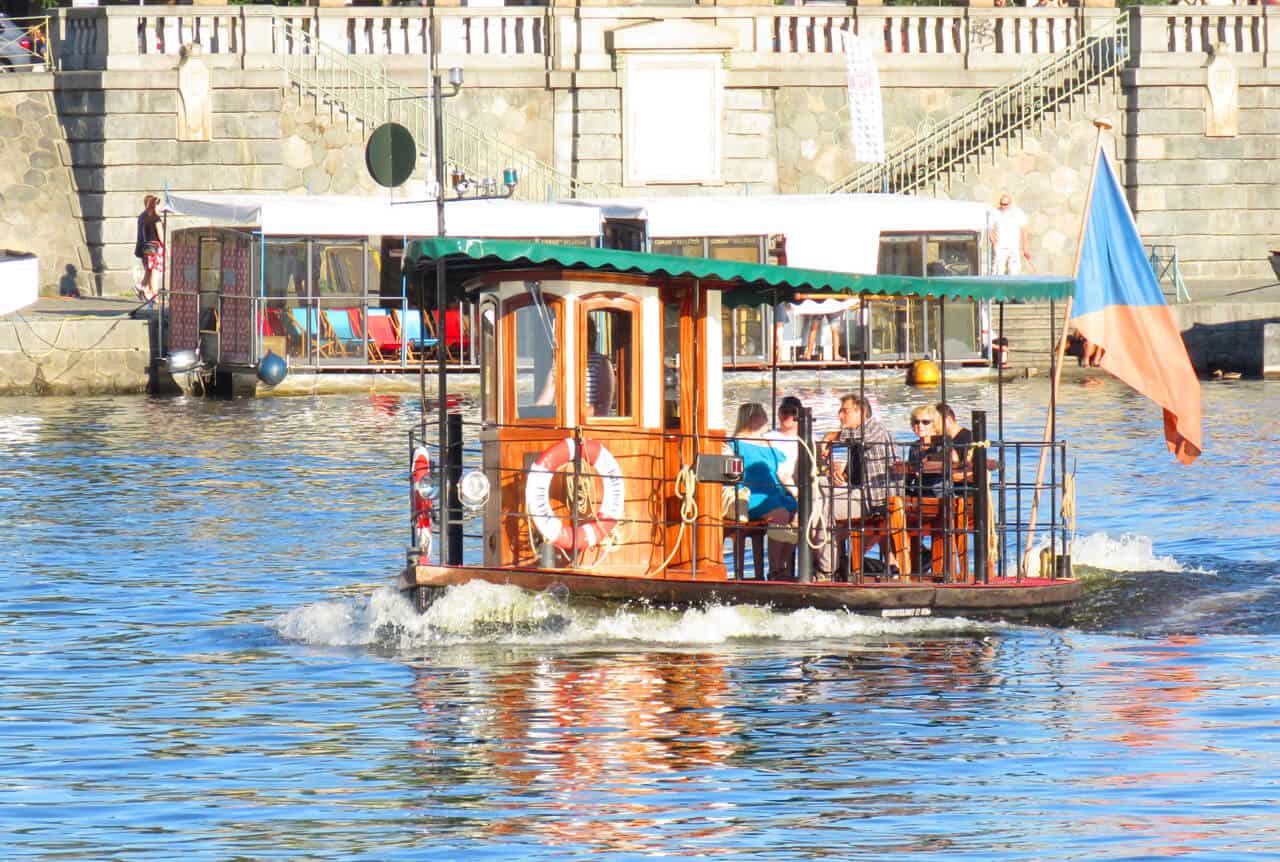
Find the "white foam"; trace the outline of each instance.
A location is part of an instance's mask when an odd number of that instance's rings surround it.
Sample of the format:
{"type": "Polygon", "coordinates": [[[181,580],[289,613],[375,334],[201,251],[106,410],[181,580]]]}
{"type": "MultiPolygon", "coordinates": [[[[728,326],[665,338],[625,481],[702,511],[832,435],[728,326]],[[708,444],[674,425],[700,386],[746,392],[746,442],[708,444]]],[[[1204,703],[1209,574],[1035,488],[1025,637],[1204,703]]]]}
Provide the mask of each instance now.
{"type": "Polygon", "coordinates": [[[1072,547],[1072,561],[1074,565],[1104,570],[1126,572],[1185,572],[1185,567],[1171,556],[1156,556],[1151,538],[1142,535],[1125,533],[1115,539],[1105,533],[1095,533],[1085,536],[1077,536],[1072,547]]]}
{"type": "Polygon", "coordinates": [[[285,638],[310,644],[337,646],[372,645],[403,651],[434,645],[481,643],[524,644],[714,644],[765,639],[793,642],[838,639],[971,632],[986,627],[966,619],[921,617],[893,620],[843,611],[798,610],[785,611],[750,605],[713,605],[681,609],[658,608],[640,605],[602,606],[575,603],[550,593],[534,593],[510,586],[496,586],[479,581],[449,588],[422,615],[417,614],[407,600],[391,587],[380,587],[368,596],[317,602],[296,609],[275,619],[274,628],[285,638]]]}

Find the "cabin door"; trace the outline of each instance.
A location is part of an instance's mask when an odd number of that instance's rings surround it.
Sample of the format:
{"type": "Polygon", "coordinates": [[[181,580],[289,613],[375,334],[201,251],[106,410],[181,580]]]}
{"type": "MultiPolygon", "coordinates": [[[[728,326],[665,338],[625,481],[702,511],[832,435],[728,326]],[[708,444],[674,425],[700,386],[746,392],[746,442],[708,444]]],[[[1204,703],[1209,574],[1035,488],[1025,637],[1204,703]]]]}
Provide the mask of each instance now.
{"type": "MultiPolygon", "coordinates": [[[[699,385],[705,378],[706,352],[699,349],[709,336],[703,303],[696,302],[700,295],[705,299],[705,290],[699,286],[665,287],[662,292],[662,328],[664,475],[674,479],[683,468],[695,468],[698,454],[719,454],[723,439],[723,433],[709,434],[705,418],[705,387],[699,385]]],[[[721,488],[718,484],[701,482],[696,485],[697,524],[682,530],[668,529],[667,553],[672,555],[667,576],[719,579],[725,576],[723,561],[723,531],[719,521],[721,488]]],[[[688,511],[686,500],[675,485],[668,487],[667,522],[677,526],[688,511]]]]}

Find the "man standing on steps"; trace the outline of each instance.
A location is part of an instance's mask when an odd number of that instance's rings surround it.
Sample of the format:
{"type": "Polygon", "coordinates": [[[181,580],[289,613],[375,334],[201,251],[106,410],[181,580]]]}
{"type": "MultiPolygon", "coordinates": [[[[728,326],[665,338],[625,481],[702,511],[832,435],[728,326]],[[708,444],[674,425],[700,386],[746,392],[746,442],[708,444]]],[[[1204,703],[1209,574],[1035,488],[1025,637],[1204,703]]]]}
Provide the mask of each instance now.
{"type": "Polygon", "coordinates": [[[1030,261],[1029,241],[1026,227],[1028,218],[1021,209],[1013,205],[1012,198],[1008,191],[1000,195],[998,206],[992,213],[989,237],[992,253],[992,273],[998,275],[1016,275],[1020,273],[1023,260],[1030,261]]]}

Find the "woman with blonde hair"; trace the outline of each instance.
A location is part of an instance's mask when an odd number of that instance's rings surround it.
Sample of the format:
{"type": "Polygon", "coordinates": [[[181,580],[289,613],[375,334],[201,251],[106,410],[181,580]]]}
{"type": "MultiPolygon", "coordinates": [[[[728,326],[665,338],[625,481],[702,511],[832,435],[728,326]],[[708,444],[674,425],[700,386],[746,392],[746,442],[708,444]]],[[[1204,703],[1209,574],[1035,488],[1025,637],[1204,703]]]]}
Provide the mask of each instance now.
{"type": "Polygon", "coordinates": [[[911,445],[906,462],[906,492],[918,496],[937,496],[943,483],[943,442],[945,435],[941,417],[934,405],[929,404],[917,407],[910,412],[910,425],[918,439],[911,445]]]}

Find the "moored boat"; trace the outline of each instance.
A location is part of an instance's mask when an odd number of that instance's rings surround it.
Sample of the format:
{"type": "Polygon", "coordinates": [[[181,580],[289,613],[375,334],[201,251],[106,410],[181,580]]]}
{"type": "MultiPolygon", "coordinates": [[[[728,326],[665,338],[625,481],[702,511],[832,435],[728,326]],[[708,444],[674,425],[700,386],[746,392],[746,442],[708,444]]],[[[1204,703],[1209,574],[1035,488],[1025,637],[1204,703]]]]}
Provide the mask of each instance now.
{"type": "Polygon", "coordinates": [[[941,305],[953,301],[1063,298],[1072,292],[1072,279],[879,276],[517,241],[438,238],[412,242],[404,258],[410,279],[435,279],[438,305],[465,296],[479,306],[481,379],[478,423],[449,412],[444,368],[439,369],[440,416],[413,431],[412,544],[398,585],[422,610],[446,587],[476,580],[602,599],[680,604],[747,603],[901,614],[993,615],[1062,609],[1080,596],[1081,586],[1070,570],[1068,519],[1058,513],[1071,500],[1064,442],[987,440],[985,412],[972,415],[974,441],[963,461],[944,440],[936,482],[915,476],[905,451],[885,456],[883,494],[870,498],[868,480],[849,481],[861,498],[857,517],[841,516],[824,477],[845,445],[843,465],[865,464],[870,452],[856,440],[826,446],[814,442],[809,414],[802,412],[794,450],[797,517],[791,526],[745,516],[731,503],[746,480],[743,462],[724,423],[721,311],[728,306],[793,301],[797,296],[913,297],[941,305]],[[761,568],[760,549],[766,540],[796,544],[794,574],[761,568]],[[420,454],[434,444],[434,470],[424,478],[420,454]],[[755,552],[755,576],[750,578],[743,559],[749,544],[755,552]],[[1030,479],[1026,466],[1040,461],[1051,468],[1030,479]],[[423,506],[435,499],[429,524],[423,506]]]}

